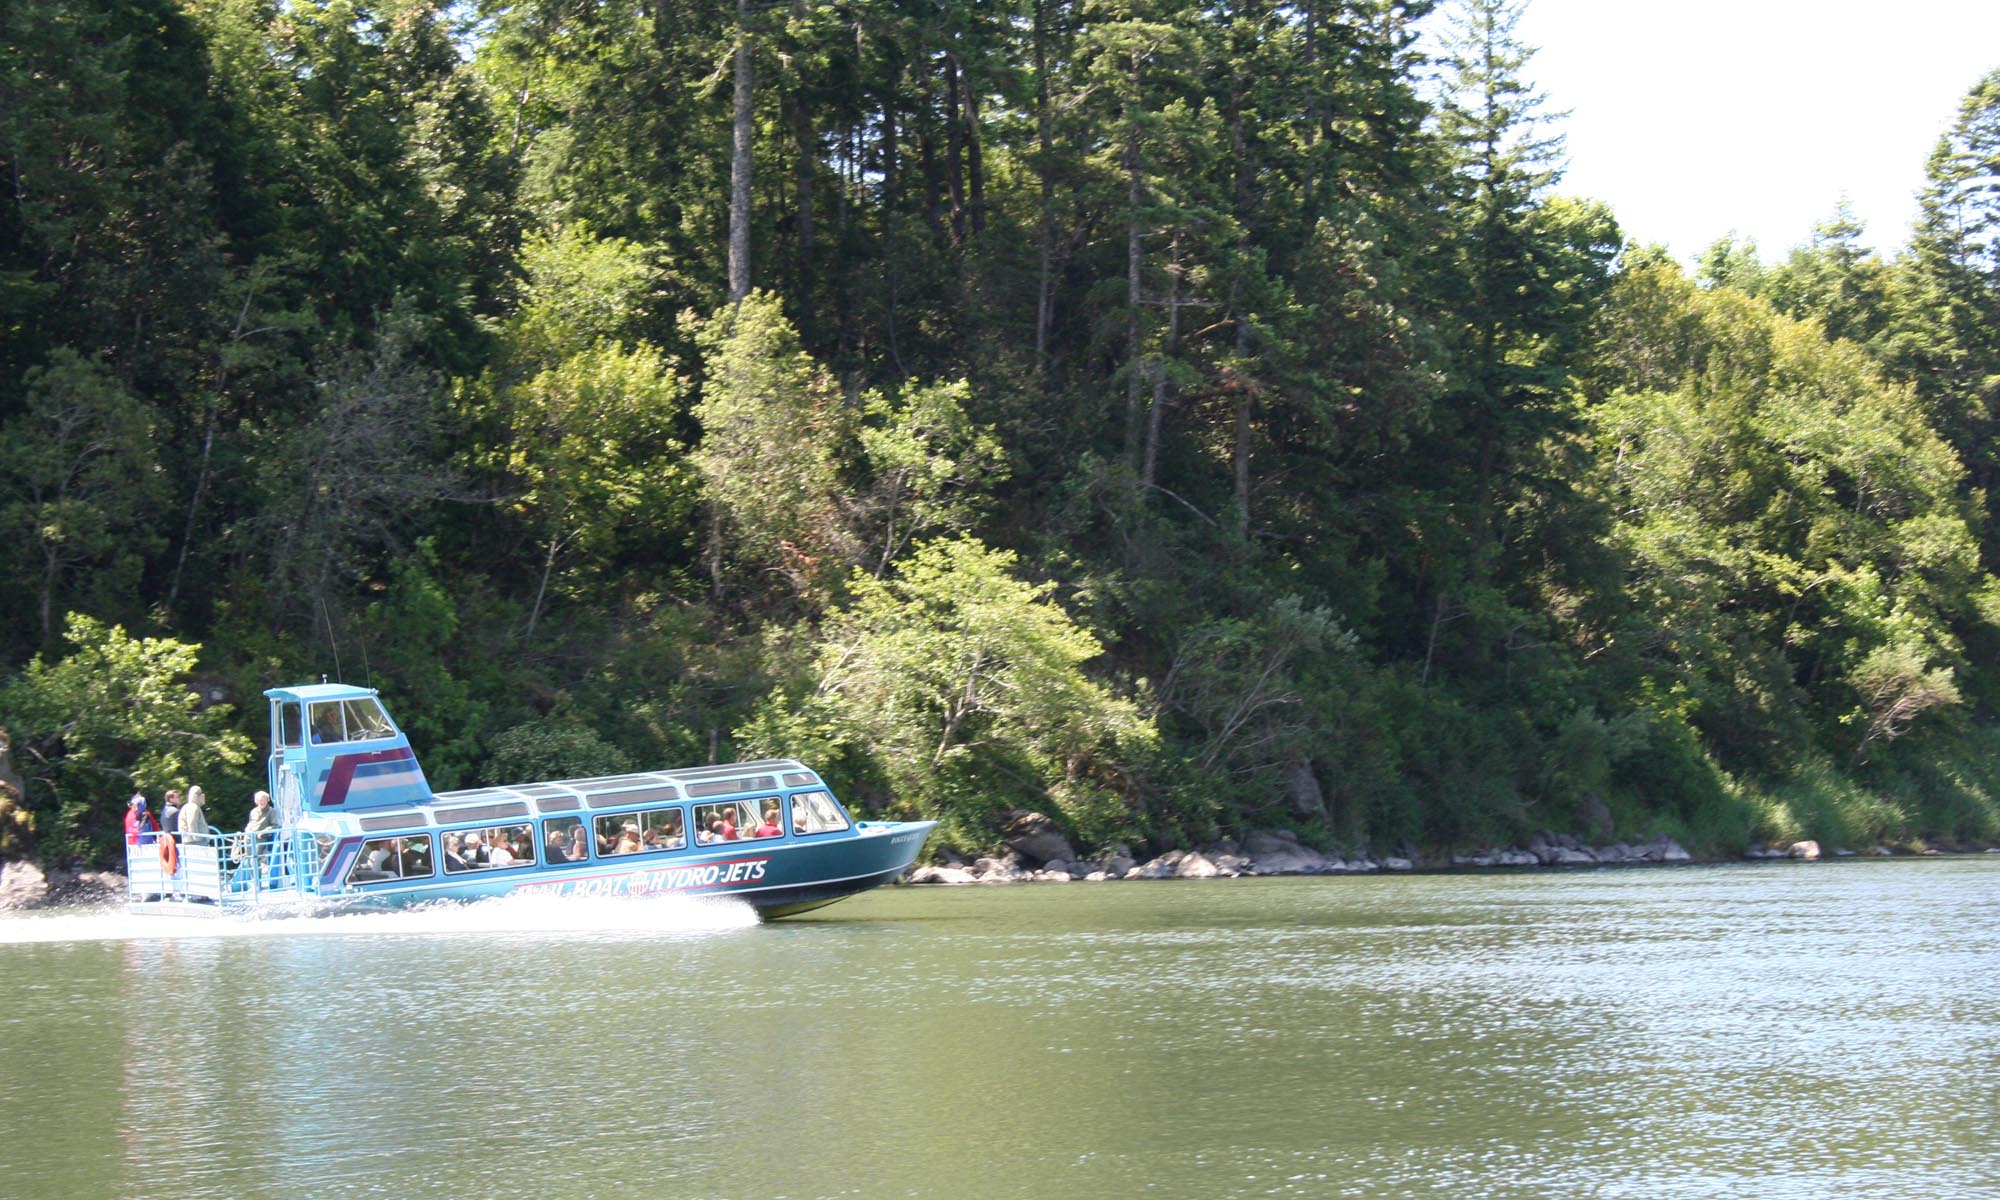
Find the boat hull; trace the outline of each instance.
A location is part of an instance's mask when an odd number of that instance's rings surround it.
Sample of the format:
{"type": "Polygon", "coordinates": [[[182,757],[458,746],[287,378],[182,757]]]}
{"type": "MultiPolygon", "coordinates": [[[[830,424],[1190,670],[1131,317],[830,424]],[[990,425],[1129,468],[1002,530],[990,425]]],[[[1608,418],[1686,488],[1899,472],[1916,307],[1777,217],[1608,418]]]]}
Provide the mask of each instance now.
{"type": "Polygon", "coordinates": [[[935,822],[861,822],[850,835],[815,841],[732,842],[669,853],[597,860],[586,864],[491,869],[358,885],[308,896],[283,886],[237,891],[191,885],[182,877],[134,878],[135,894],[129,909],[135,913],[201,916],[247,911],[276,915],[401,908],[424,903],[473,901],[516,894],[584,898],[666,895],[722,896],[746,902],[768,920],[809,911],[898,879],[910,868],[935,822]]]}

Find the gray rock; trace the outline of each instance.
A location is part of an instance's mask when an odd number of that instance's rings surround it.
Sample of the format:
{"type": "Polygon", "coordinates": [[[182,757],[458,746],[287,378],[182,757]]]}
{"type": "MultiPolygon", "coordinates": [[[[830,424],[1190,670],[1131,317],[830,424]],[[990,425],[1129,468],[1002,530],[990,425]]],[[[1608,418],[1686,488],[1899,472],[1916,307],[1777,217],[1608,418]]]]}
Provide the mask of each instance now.
{"type": "Polygon", "coordinates": [[[1552,850],[1552,858],[1545,860],[1554,865],[1596,865],[1598,861],[1593,854],[1586,850],[1558,846],[1552,850]]]}
{"type": "Polygon", "coordinates": [[[1611,812],[1603,800],[1595,792],[1586,792],[1583,797],[1580,814],[1589,837],[1595,842],[1608,842],[1614,833],[1614,822],[1611,812]]]}
{"type": "Polygon", "coordinates": [[[1284,853],[1295,853],[1301,848],[1296,835],[1287,830],[1257,830],[1247,834],[1243,840],[1242,848],[1244,852],[1258,859],[1284,853]]]}
{"type": "Polygon", "coordinates": [[[1034,880],[1040,882],[1054,882],[1067,883],[1073,881],[1067,870],[1056,871],[1058,870],[1043,869],[1032,874],[1034,880]]]}
{"type": "Polygon", "coordinates": [[[980,882],[1007,882],[1028,878],[1029,874],[1010,855],[1008,859],[981,858],[974,864],[974,871],[980,882]]]}
{"type": "Polygon", "coordinates": [[[1120,852],[1105,861],[1103,869],[1106,874],[1114,877],[1123,878],[1139,864],[1127,853],[1120,852]]]}
{"type": "Polygon", "coordinates": [[[1015,811],[1001,831],[1003,839],[1010,849],[1028,864],[1039,865],[1058,860],[1067,862],[1077,858],[1076,852],[1049,816],[1037,812],[1015,811]]]}
{"type": "Polygon", "coordinates": [[[47,877],[37,864],[23,860],[0,864],[0,910],[5,910],[35,907],[47,902],[49,889],[47,877]]]}
{"type": "Polygon", "coordinates": [[[1317,852],[1291,844],[1288,848],[1259,854],[1255,861],[1256,872],[1261,875],[1290,875],[1323,873],[1329,866],[1326,858],[1317,852]]]}
{"type": "Polygon", "coordinates": [[[1218,875],[1226,877],[1236,877],[1256,873],[1255,864],[1249,859],[1238,853],[1230,852],[1218,852],[1208,856],[1216,869],[1218,875]]]}
{"type": "Polygon", "coordinates": [[[1174,866],[1173,873],[1174,878],[1213,878],[1221,874],[1217,865],[1199,852],[1193,852],[1180,859],[1174,866]]]}
{"type": "Polygon", "coordinates": [[[1284,798],[1291,811],[1299,817],[1309,819],[1324,818],[1326,811],[1324,794],[1309,762],[1302,761],[1289,765],[1284,774],[1284,798]]]}
{"type": "Polygon", "coordinates": [[[957,867],[930,865],[916,868],[908,877],[908,882],[915,884],[960,885],[974,883],[978,881],[976,876],[970,871],[957,867]]]}
{"type": "Polygon", "coordinates": [[[1804,840],[1793,843],[1788,849],[1787,856],[1794,859],[1809,861],[1816,861],[1821,857],[1822,851],[1818,842],[1811,840],[1804,840]]]}
{"type": "Polygon", "coordinates": [[[1392,871],[1408,871],[1413,869],[1412,859],[1400,856],[1389,856],[1382,861],[1382,867],[1392,871]]]}

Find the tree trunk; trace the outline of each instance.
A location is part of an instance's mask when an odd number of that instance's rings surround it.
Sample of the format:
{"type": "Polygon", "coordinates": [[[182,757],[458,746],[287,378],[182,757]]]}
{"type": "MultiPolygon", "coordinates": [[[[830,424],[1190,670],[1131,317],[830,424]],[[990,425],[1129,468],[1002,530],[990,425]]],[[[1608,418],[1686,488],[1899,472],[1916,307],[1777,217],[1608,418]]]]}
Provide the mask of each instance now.
{"type": "Polygon", "coordinates": [[[1047,54],[1047,0],[1036,0],[1033,17],[1034,61],[1036,76],[1036,109],[1039,158],[1036,167],[1040,185],[1040,232],[1035,339],[1036,368],[1047,377],[1053,301],[1054,235],[1053,123],[1049,101],[1047,54]]]}
{"type": "MultiPolygon", "coordinates": [[[[1163,361],[1155,374],[1152,403],[1149,415],[1141,482],[1143,487],[1151,488],[1157,480],[1157,466],[1165,409],[1171,398],[1170,380],[1163,361]]],[[[1172,242],[1169,271],[1168,326],[1165,358],[1170,360],[1177,352],[1182,270],[1180,233],[1176,232],[1172,242]]]]}
{"type": "Polygon", "coordinates": [[[809,112],[803,101],[792,104],[793,130],[796,142],[795,197],[797,228],[797,265],[798,293],[796,301],[801,336],[811,344],[814,306],[814,269],[815,237],[813,195],[817,145],[809,112]]]}
{"type": "Polygon", "coordinates": [[[739,303],[751,288],[750,256],[750,216],[752,193],[752,161],[754,74],[750,34],[748,0],[737,0],[737,38],[734,56],[734,103],[728,248],[728,287],[730,303],[739,303]]]}
{"type": "Polygon", "coordinates": [[[1128,228],[1127,247],[1128,305],[1130,312],[1127,367],[1128,373],[1125,439],[1125,458],[1128,466],[1136,468],[1139,448],[1143,380],[1142,287],[1142,235],[1139,214],[1143,194],[1140,169],[1141,160],[1137,128],[1135,122],[1128,127],[1124,159],[1128,175],[1128,228]]]}
{"type": "Polygon", "coordinates": [[[944,65],[946,84],[946,185],[949,202],[949,224],[954,244],[963,244],[966,232],[966,188],[964,174],[964,127],[961,117],[961,75],[955,55],[946,54],[944,65]]]}
{"type": "Polygon", "coordinates": [[[893,243],[898,234],[901,220],[901,196],[897,116],[893,97],[885,97],[882,110],[883,232],[884,287],[885,291],[884,337],[890,360],[898,374],[907,374],[901,361],[897,334],[899,280],[893,243]]]}

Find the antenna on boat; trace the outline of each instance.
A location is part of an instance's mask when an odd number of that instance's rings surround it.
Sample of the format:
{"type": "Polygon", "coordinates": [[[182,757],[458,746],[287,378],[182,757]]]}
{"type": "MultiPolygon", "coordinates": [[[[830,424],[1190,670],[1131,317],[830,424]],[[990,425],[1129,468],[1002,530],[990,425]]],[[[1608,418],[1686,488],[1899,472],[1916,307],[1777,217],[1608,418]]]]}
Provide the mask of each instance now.
{"type": "Polygon", "coordinates": [[[319,682],[323,685],[327,683],[327,677],[325,673],[321,673],[319,682]]]}

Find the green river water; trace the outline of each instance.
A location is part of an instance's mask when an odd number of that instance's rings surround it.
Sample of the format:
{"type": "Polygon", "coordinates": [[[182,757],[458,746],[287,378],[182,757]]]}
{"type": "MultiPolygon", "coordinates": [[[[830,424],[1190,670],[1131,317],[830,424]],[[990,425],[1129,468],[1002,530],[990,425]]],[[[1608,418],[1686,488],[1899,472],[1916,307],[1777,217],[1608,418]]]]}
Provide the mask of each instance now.
{"type": "Polygon", "coordinates": [[[689,901],[501,901],[425,912],[262,922],[140,918],[107,909],[0,917],[0,1197],[393,1197],[775,1198],[780,1197],[2000,1197],[2000,857],[1525,873],[889,889],[764,927],[735,905],[689,901]]]}

